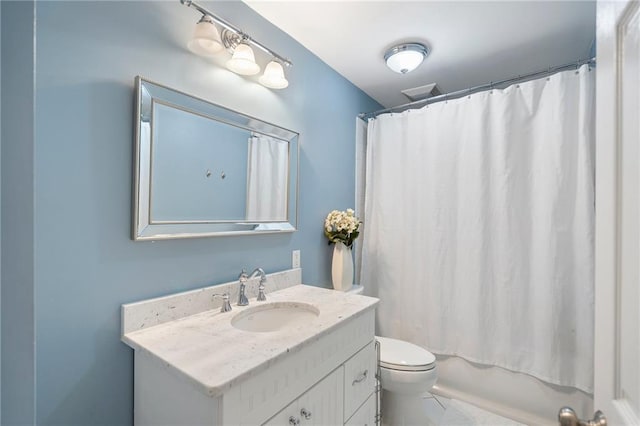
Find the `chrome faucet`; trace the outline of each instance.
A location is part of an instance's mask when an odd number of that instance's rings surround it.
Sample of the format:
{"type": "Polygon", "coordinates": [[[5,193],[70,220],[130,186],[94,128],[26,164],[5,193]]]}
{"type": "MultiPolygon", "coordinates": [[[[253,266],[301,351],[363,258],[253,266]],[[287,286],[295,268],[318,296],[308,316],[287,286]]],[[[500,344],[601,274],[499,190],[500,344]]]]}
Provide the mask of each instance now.
{"type": "Polygon", "coordinates": [[[265,286],[265,285],[267,281],[266,275],[263,269],[261,268],[256,268],[249,276],[248,278],[250,279],[255,277],[256,275],[260,275],[259,289],[258,287],[259,292],[257,297],[257,301],[266,301],[265,292],[264,294],[265,286]]]}
{"type": "Polygon", "coordinates": [[[240,283],[239,294],[238,302],[237,305],[240,306],[247,306],[249,303],[247,298],[245,294],[246,283],[249,278],[248,277],[244,269],[243,269],[241,273],[238,278],[240,283]]]}

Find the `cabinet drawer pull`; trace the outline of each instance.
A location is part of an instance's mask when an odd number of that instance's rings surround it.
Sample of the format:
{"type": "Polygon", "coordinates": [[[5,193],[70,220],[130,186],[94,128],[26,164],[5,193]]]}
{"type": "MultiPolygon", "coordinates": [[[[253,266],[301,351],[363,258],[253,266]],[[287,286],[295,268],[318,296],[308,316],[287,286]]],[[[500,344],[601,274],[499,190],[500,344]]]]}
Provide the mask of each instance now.
{"type": "Polygon", "coordinates": [[[300,412],[301,417],[302,417],[306,420],[308,420],[312,418],[312,413],[304,408],[302,408],[300,412]]]}
{"type": "Polygon", "coordinates": [[[297,426],[300,425],[300,419],[293,417],[295,416],[290,416],[289,421],[289,425],[293,426],[297,426]]]}
{"type": "Polygon", "coordinates": [[[368,370],[365,370],[365,371],[359,374],[357,378],[353,380],[352,385],[353,386],[363,381],[367,378],[368,372],[368,370]]]}

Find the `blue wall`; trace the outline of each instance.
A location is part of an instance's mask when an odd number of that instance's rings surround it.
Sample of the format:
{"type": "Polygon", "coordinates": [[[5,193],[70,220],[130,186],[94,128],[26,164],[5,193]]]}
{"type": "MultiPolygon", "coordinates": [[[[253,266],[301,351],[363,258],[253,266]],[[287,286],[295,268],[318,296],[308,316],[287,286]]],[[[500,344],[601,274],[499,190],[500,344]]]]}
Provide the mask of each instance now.
{"type": "Polygon", "coordinates": [[[151,219],[156,220],[199,220],[214,218],[228,220],[245,220],[246,214],[248,160],[250,131],[213,120],[196,114],[156,103],[153,118],[152,165],[151,219]],[[211,176],[207,177],[207,171],[211,171],[211,176]],[[224,171],[225,179],[220,177],[224,171]]]}
{"type": "MultiPolygon", "coordinates": [[[[2,370],[1,366],[2,364],[1,349],[0,351],[0,424],[2,424],[2,378],[2,370]]],[[[0,246],[0,311],[2,304],[1,302],[2,286],[1,255],[1,243],[0,246]]],[[[2,23],[1,14],[2,8],[0,4],[0,47],[2,43],[1,28],[1,21],[2,23]]],[[[0,53],[0,87],[2,78],[1,73],[2,66],[1,65],[2,61],[1,57],[2,55],[0,53]]],[[[0,130],[0,165],[1,163],[1,147],[2,135],[0,130]]],[[[2,316],[0,312],[0,347],[1,345],[1,335],[2,337],[1,328],[1,318],[2,316]]],[[[1,110],[1,99],[0,102],[0,129],[2,129],[1,110]]],[[[0,166],[0,200],[1,198],[1,164],[0,166]]],[[[1,207],[0,208],[0,236],[1,234],[1,207]]]]}
{"type": "MultiPolygon", "coordinates": [[[[83,425],[132,423],[133,352],[120,341],[120,304],[236,279],[239,270],[262,266],[269,272],[290,268],[291,250],[302,249],[303,281],[326,287],[330,286],[330,251],[321,229],[327,211],[354,206],[354,148],[355,114],[380,107],[307,50],[239,2],[211,2],[207,6],[293,61],[294,65],[288,75],[290,88],[274,92],[189,53],[184,46],[199,15],[176,2],[40,2],[36,4],[35,95],[23,90],[18,106],[35,105],[35,125],[26,110],[21,138],[8,140],[2,127],[2,251],[3,257],[2,338],[16,326],[15,320],[32,313],[35,324],[35,401],[28,395],[20,404],[35,407],[37,424],[83,425]],[[136,74],[301,133],[299,231],[292,234],[197,239],[135,243],[130,239],[134,81],[136,74]],[[7,282],[7,256],[21,254],[24,248],[27,258],[19,263],[26,274],[26,282],[7,282]],[[28,297],[11,311],[11,328],[7,323],[5,296],[13,291],[28,297]],[[6,169],[6,151],[23,151],[22,170],[6,169]],[[21,192],[11,188],[6,176],[20,177],[21,192]],[[7,229],[13,218],[26,229],[7,229]],[[25,147],[14,146],[26,138],[25,147]]],[[[27,366],[34,353],[21,354],[3,345],[2,364],[3,418],[7,412],[7,393],[22,387],[34,389],[31,377],[6,376],[5,366],[27,366]]],[[[18,14],[25,5],[8,7],[2,1],[2,41],[9,32],[13,43],[21,30],[18,14]]],[[[25,80],[34,72],[28,60],[7,64],[3,45],[3,103],[5,102],[5,75],[22,72],[25,80]]],[[[17,328],[26,332],[22,343],[33,335],[33,321],[17,328]]],[[[28,410],[13,410],[25,424],[31,422],[28,410]]],[[[3,104],[3,123],[8,118],[3,104]]]]}
{"type": "Polygon", "coordinates": [[[1,156],[2,232],[2,283],[1,310],[2,363],[1,367],[2,391],[2,423],[8,425],[34,422],[35,385],[34,344],[34,296],[35,286],[34,229],[34,53],[33,39],[34,3],[29,1],[19,2],[2,2],[2,74],[1,78],[2,106],[2,152],[1,156]]]}

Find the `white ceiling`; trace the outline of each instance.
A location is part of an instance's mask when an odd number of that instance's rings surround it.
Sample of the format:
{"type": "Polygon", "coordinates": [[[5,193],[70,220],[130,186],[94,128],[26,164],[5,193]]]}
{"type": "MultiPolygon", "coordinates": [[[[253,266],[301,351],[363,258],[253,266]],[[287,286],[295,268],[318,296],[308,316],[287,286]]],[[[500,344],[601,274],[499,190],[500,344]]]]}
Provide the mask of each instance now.
{"type": "Polygon", "coordinates": [[[294,38],[362,90],[386,107],[399,105],[410,101],[399,91],[435,82],[441,92],[445,93],[541,70],[588,57],[595,38],[595,1],[295,1],[244,0],[249,6],[294,38]],[[396,43],[414,41],[425,43],[433,50],[419,69],[405,75],[396,74],[387,68],[383,59],[384,52],[396,43]]]}

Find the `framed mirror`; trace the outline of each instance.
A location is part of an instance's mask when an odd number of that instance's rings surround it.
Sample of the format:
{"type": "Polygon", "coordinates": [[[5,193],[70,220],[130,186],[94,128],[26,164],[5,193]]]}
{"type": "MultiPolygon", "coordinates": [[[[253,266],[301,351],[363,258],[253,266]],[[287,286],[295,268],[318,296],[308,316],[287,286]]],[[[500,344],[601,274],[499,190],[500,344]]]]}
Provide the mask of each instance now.
{"type": "Polygon", "coordinates": [[[133,210],[133,229],[132,236],[134,240],[150,240],[295,231],[297,225],[298,133],[280,127],[144,79],[138,76],[135,80],[136,93],[133,210]]]}

